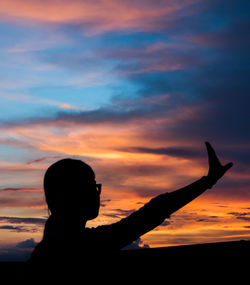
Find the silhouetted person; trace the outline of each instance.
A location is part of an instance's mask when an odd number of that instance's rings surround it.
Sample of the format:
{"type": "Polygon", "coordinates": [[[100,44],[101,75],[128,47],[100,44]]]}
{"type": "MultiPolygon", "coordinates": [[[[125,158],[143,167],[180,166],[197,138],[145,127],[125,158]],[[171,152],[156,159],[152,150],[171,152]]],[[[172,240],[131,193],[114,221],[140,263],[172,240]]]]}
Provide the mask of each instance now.
{"type": "Polygon", "coordinates": [[[59,264],[84,263],[88,263],[97,266],[99,261],[96,256],[102,258],[102,261],[109,257],[111,253],[117,252],[160,224],[173,213],[197,197],[205,191],[210,188],[225,174],[228,169],[232,167],[232,162],[223,166],[217,157],[215,152],[209,143],[206,144],[208,154],[209,168],[208,175],[203,177],[191,184],[185,187],[170,193],[164,193],[154,198],[137,211],[115,223],[108,225],[99,226],[95,228],[85,228],[86,221],[96,218],[98,215],[100,203],[101,184],[97,184],[95,178],[95,174],[91,167],[82,161],[73,159],[64,159],[56,162],[47,169],[44,179],[44,186],[46,201],[51,214],[46,223],[42,240],[33,251],[31,258],[29,262],[33,264],[49,264],[56,266],[59,264]]]}

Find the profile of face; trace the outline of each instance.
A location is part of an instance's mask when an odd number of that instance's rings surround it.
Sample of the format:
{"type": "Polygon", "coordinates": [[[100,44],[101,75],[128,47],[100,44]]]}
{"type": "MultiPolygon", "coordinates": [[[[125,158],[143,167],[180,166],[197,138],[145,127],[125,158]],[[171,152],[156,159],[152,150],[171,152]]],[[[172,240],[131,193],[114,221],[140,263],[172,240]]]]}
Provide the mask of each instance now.
{"type": "Polygon", "coordinates": [[[101,184],[96,184],[95,173],[89,165],[80,160],[72,159],[62,159],[51,165],[47,170],[44,177],[44,188],[46,201],[50,210],[53,215],[75,218],[81,218],[87,220],[95,219],[99,213],[101,184]]]}

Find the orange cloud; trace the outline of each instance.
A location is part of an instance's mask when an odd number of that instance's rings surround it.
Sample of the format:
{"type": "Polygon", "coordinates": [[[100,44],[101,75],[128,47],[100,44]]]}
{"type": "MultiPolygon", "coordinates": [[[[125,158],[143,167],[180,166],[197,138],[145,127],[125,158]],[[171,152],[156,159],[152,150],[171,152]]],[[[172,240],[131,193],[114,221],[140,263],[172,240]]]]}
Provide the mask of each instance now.
{"type": "Polygon", "coordinates": [[[207,200],[206,194],[189,204],[174,214],[172,216],[166,225],[162,225],[155,230],[143,236],[142,239],[152,247],[180,245],[189,244],[225,241],[230,241],[240,239],[249,239],[250,235],[249,220],[245,219],[237,219],[237,213],[239,210],[248,213],[248,219],[250,219],[249,204],[248,202],[240,201],[242,202],[227,201],[207,200]],[[236,217],[232,216],[235,212],[236,217]]]}
{"type": "Polygon", "coordinates": [[[30,208],[45,209],[46,207],[43,191],[36,191],[29,190],[31,191],[0,191],[0,198],[1,210],[3,210],[7,208],[12,209],[13,212],[15,210],[13,209],[22,208],[30,208]]]}

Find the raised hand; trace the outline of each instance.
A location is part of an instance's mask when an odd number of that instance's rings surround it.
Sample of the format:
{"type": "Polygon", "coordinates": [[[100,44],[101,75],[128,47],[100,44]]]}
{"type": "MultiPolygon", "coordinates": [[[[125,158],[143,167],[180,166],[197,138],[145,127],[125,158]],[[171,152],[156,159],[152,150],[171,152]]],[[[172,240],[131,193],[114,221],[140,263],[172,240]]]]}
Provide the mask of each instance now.
{"type": "Polygon", "coordinates": [[[213,148],[209,142],[205,142],[207,150],[208,155],[209,169],[207,177],[212,184],[215,184],[233,165],[233,163],[232,162],[225,164],[227,165],[222,165],[219,160],[213,148]]]}

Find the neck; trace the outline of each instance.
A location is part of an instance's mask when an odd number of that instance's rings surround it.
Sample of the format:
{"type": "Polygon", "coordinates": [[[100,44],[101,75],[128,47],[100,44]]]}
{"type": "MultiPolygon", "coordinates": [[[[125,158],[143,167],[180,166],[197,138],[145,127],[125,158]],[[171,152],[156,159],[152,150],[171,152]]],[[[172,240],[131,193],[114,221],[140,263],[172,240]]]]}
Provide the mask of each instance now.
{"type": "Polygon", "coordinates": [[[68,228],[75,229],[79,229],[85,228],[87,220],[84,219],[84,218],[76,216],[68,216],[55,214],[51,214],[50,218],[57,223],[63,224],[68,228]]]}

